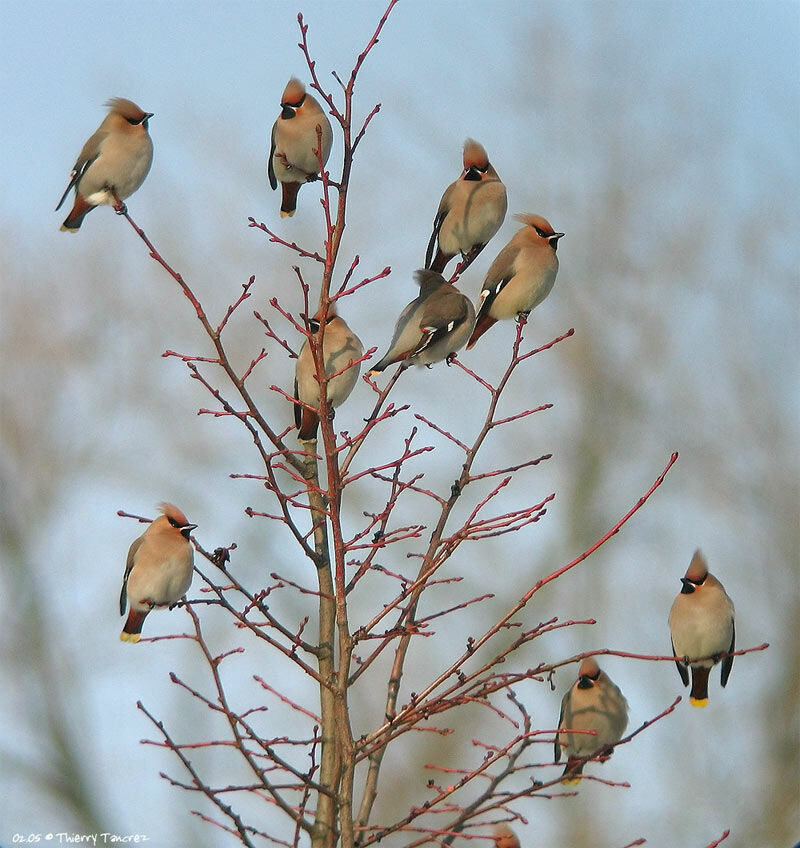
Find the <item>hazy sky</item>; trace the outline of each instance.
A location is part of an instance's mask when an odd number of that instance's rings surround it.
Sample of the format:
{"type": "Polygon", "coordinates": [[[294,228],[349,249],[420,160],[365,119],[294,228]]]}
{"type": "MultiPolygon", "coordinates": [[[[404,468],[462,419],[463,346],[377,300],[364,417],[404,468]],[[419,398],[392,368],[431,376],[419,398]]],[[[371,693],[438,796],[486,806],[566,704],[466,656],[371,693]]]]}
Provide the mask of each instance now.
{"type": "MultiPolygon", "coordinates": [[[[233,431],[192,416],[207,400],[160,351],[199,345],[190,313],[124,221],[105,208],[93,211],[75,237],[58,231],[65,212],[53,212],[81,145],[102,119],[107,98],[124,95],[151,112],[155,156],[151,174],[128,208],[214,311],[222,310],[252,273],[259,278],[257,309],[274,293],[297,305],[288,258],[246,225],[250,215],[299,240],[319,241],[318,186],[304,187],[295,219],[282,223],[265,175],[269,133],[288,76],[309,77],[298,43],[297,11],[303,10],[320,78],[332,86],[331,69],[345,78],[385,8],[383,2],[1,2],[0,91],[3,118],[0,214],[4,235],[2,307],[23,279],[53,306],[33,318],[42,337],[90,322],[98,338],[121,328],[113,370],[119,393],[156,383],[162,396],[175,391],[175,420],[94,399],[91,371],[66,366],[59,387],[64,414],[51,423],[66,448],[92,441],[115,462],[59,491],[48,530],[62,556],[50,563],[51,546],[34,537],[30,554],[53,583],[44,594],[53,605],[54,657],[69,656],[89,713],[75,718],[76,733],[82,733],[109,831],[150,834],[150,845],[178,845],[187,825],[201,828],[203,845],[230,844],[189,817],[191,798],[161,781],[159,769],[178,773],[177,764],[138,742],[154,733],[134,705],[139,697],[167,716],[188,708],[167,682],[167,671],[188,661],[179,645],[119,646],[115,604],[127,545],[140,530],[114,515],[119,507],[150,514],[157,500],[178,499],[210,548],[242,536],[241,503],[254,495],[226,478],[228,472],[252,470],[251,458],[216,434],[233,431]],[[176,456],[159,443],[161,432],[187,416],[187,442],[176,456]],[[99,540],[91,557],[81,545],[88,521],[97,521],[99,540]],[[156,349],[137,350],[137,321],[157,336],[156,349]],[[201,484],[194,474],[207,455],[224,457],[201,484]],[[69,563],[83,575],[81,593],[65,573],[69,563]],[[101,408],[111,426],[94,417],[101,408]]],[[[366,347],[386,344],[398,310],[413,296],[410,274],[421,264],[440,192],[458,175],[464,137],[480,139],[509,188],[510,211],[542,212],[567,235],[559,248],[563,270],[537,327],[550,338],[577,321],[566,302],[616,315],[632,305],[596,284],[605,264],[628,268],[627,291],[637,289],[644,266],[677,268],[692,284],[650,297],[657,288],[649,279],[644,310],[675,314],[664,350],[709,405],[708,440],[675,473],[680,486],[692,487],[692,463],[720,433],[734,433],[725,406],[735,404],[731,335],[762,381],[775,384],[773,415],[796,428],[800,110],[800,2],[556,2],[400,0],[358,79],[357,115],[383,104],[356,162],[344,265],[357,250],[364,277],[392,265],[392,285],[366,291],[356,323],[366,347]],[[615,208],[632,206],[626,242],[604,243],[601,211],[615,208]],[[761,278],[753,269],[761,255],[788,272],[779,280],[761,278]],[[698,360],[725,365],[718,377],[694,375],[698,360]],[[596,175],[612,165],[619,176],[611,191],[596,175]],[[573,302],[559,296],[559,286],[573,288],[573,302]],[[587,258],[580,248],[590,242],[600,246],[587,258]]],[[[588,785],[583,798],[622,844],[641,836],[669,845],[663,776],[653,764],[681,745],[709,745],[721,771],[763,773],[770,767],[757,741],[736,734],[736,709],[764,729],[769,720],[758,712],[759,660],[738,659],[725,693],[715,671],[710,715],[688,715],[617,753],[602,775],[632,782],[630,790],[588,785]]],[[[701,534],[718,554],[749,562],[763,542],[742,514],[732,534],[723,481],[738,461],[790,468],[798,456],[770,457],[768,444],[725,444],[718,502],[685,512],[677,495],[627,540],[627,554],[646,554],[650,529],[674,540],[676,561],[655,581],[669,599],[701,534]]],[[[628,450],[632,463],[608,470],[608,509],[619,516],[645,491],[681,438],[681,427],[654,422],[628,450]]],[[[12,834],[70,830],[53,802],[0,768],[0,845],[11,845],[12,834]]],[[[677,673],[651,689],[620,661],[610,668],[632,703],[631,729],[679,693],[677,673]]],[[[703,847],[746,812],[733,804],[686,812],[680,845],[703,847]]],[[[557,845],[559,816],[536,800],[525,811],[537,825],[519,831],[525,846],[557,845]]],[[[1,752],[35,749],[36,731],[10,708],[2,712],[1,752]]],[[[771,642],[790,599],[782,597],[774,619],[741,616],[744,643],[771,642]]],[[[577,398],[539,367],[537,379],[566,414],[581,408],[577,398]]],[[[476,294],[482,272],[516,227],[510,217],[465,284],[476,294]]],[[[459,384],[432,383],[433,372],[407,376],[409,392],[426,381],[443,403],[458,403],[459,384]]],[[[652,625],[638,625],[650,640],[646,650],[664,651],[666,607],[652,625]]],[[[619,643],[630,613],[620,613],[591,639],[619,643]]],[[[81,334],[69,355],[83,362],[108,347],[81,334]]],[[[742,566],[729,589],[741,608],[752,590],[742,566]]],[[[658,371],[642,372],[654,409],[665,386],[658,371]]],[[[542,453],[561,419],[558,412],[535,432],[542,453]]],[[[608,357],[630,358],[626,334],[608,341],[608,357]]],[[[559,698],[542,699],[541,727],[554,722],[559,698]]],[[[3,671],[22,705],[26,678],[3,671]]],[[[487,353],[509,342],[511,330],[496,328],[487,353]]],[[[161,617],[161,632],[180,631],[186,623],[161,617]]],[[[542,532],[553,548],[562,516],[542,532]]],[[[336,138],[330,165],[334,174],[342,153],[336,138]]],[[[269,374],[288,388],[288,373],[269,374]]]]}

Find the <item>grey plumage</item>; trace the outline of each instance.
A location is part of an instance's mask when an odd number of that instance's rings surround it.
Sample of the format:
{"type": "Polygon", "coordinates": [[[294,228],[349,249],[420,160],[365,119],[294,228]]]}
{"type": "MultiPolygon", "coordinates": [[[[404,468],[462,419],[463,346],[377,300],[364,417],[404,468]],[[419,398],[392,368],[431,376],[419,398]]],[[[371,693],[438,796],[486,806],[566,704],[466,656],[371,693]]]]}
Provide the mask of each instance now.
{"type": "Polygon", "coordinates": [[[415,278],[420,287],[420,295],[405,307],[397,322],[389,351],[370,371],[376,374],[395,362],[402,362],[404,368],[412,364],[429,365],[444,360],[462,348],[466,343],[474,325],[475,315],[471,301],[454,287],[445,281],[441,274],[428,270],[420,270],[415,273],[415,278]]]}

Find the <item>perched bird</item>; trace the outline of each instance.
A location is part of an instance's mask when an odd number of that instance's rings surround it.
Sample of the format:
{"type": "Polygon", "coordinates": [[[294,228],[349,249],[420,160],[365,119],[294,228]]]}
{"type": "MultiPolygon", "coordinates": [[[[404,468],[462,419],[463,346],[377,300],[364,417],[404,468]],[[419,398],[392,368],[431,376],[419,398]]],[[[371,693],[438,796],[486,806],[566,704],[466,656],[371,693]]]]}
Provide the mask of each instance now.
{"type": "Polygon", "coordinates": [[[474,325],[475,315],[472,302],[438,273],[430,270],[420,270],[415,273],[415,278],[421,289],[419,296],[405,307],[396,324],[389,351],[371,370],[372,374],[380,372],[393,363],[402,362],[404,367],[414,364],[430,365],[448,358],[464,346],[474,325]]]}
{"type": "Polygon", "coordinates": [[[520,314],[526,316],[547,297],[553,287],[559,265],[556,253],[558,241],[565,234],[555,232],[547,220],[538,215],[522,214],[514,217],[525,225],[500,252],[490,267],[480,294],[476,325],[466,348],[472,348],[478,339],[498,320],[510,319],[520,314]]]}
{"type": "MultiPolygon", "coordinates": [[[[326,392],[327,402],[332,410],[340,406],[348,398],[356,383],[360,370],[360,362],[348,368],[348,364],[357,362],[364,353],[361,341],[342,318],[330,308],[325,319],[322,347],[325,374],[328,378],[326,392]]],[[[319,417],[320,393],[315,364],[310,342],[307,338],[297,359],[294,387],[294,396],[307,405],[295,404],[294,408],[298,437],[302,442],[316,439],[319,417]]],[[[309,331],[315,334],[319,334],[322,317],[319,313],[307,323],[309,331]]]]}
{"type": "Polygon", "coordinates": [[[317,152],[320,146],[317,133],[317,126],[321,128],[321,159],[323,167],[330,156],[332,142],[332,131],[330,123],[317,100],[305,90],[303,83],[293,76],[285,88],[281,102],[282,110],[272,129],[270,154],[268,164],[268,175],[272,190],[276,189],[279,181],[282,185],[281,218],[294,216],[299,189],[306,182],[317,179],[320,168],[320,159],[317,152]]]}
{"type": "Polygon", "coordinates": [[[463,151],[464,170],[460,178],[451,184],[444,193],[439,204],[426,254],[425,267],[441,273],[449,262],[457,253],[461,253],[465,268],[472,262],[501,227],[507,210],[507,196],[506,189],[490,162],[483,146],[472,139],[466,139],[463,151]]]}
{"type": "Polygon", "coordinates": [[[555,761],[559,763],[563,747],[568,758],[562,777],[563,782],[572,784],[579,782],[584,764],[582,760],[616,744],[622,736],[627,726],[627,702],[618,688],[600,668],[595,660],[589,656],[582,662],[577,680],[563,697],[555,746],[555,761]],[[568,733],[569,730],[595,731],[595,733],[568,733]]]}
{"type": "MultiPolygon", "coordinates": [[[[681,580],[683,585],[671,608],[668,621],[671,633],[673,655],[683,657],[683,661],[675,661],[684,686],[689,685],[689,673],[687,666],[691,667],[692,680],[690,702],[695,707],[705,707],[708,702],[708,681],[710,670],[719,659],[720,654],[733,652],[735,644],[734,606],[720,581],[708,572],[707,563],[701,551],[697,550],[693,556],[686,574],[681,580]]],[[[722,660],[721,673],[721,685],[725,688],[732,666],[734,657],[728,655],[722,660]]]]}
{"type": "Polygon", "coordinates": [[[495,826],[493,836],[493,840],[496,848],[520,848],[520,843],[514,831],[504,822],[495,826]]]}
{"type": "Polygon", "coordinates": [[[154,607],[172,607],[188,590],[191,584],[193,571],[193,550],[189,540],[190,533],[197,525],[189,523],[181,510],[169,503],[163,503],[158,506],[162,514],[149,525],[143,534],[132,543],[129,550],[120,598],[120,614],[124,615],[128,600],[130,608],[126,622],[120,635],[121,641],[138,642],[145,618],[154,607]]]}
{"type": "Polygon", "coordinates": [[[62,231],[77,232],[86,216],[95,206],[115,203],[114,194],[121,200],[128,198],[141,186],[152,164],[153,146],[148,131],[148,123],[153,114],[144,111],[129,99],[113,98],[106,105],[111,109],[96,131],[84,145],[73,168],[70,181],[56,208],[60,209],[71,189],[75,187],[75,201],[71,211],[61,227],[62,231]]]}

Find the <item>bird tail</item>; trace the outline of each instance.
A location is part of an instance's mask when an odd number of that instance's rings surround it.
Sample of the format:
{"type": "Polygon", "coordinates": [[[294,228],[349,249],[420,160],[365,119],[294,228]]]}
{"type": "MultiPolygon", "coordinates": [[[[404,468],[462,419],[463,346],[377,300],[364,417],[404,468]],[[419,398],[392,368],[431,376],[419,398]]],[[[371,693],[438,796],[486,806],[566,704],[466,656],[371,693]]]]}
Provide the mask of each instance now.
{"type": "Polygon", "coordinates": [[[471,336],[466,346],[467,349],[471,349],[482,335],[494,324],[496,323],[496,319],[487,314],[484,314],[479,317],[471,336]]]}
{"type": "Polygon", "coordinates": [[[281,184],[282,190],[282,202],[280,211],[281,217],[291,217],[295,214],[297,202],[297,196],[302,183],[296,182],[285,182],[281,184]]]}
{"type": "Polygon", "coordinates": [[[708,683],[710,668],[702,666],[692,666],[692,684],[690,696],[690,705],[697,707],[705,707],[708,702],[708,683]]]}
{"type": "Polygon", "coordinates": [[[61,231],[76,232],[78,231],[85,217],[94,207],[90,204],[79,194],[77,194],[75,200],[72,210],[61,226],[61,231]]]}
{"type": "Polygon", "coordinates": [[[580,782],[584,764],[583,760],[573,757],[569,757],[562,775],[561,782],[567,785],[575,785],[580,782]]]}
{"type": "Polygon", "coordinates": [[[140,640],[142,627],[148,611],[141,611],[130,608],[127,620],[120,635],[121,641],[136,643],[140,640]]]}

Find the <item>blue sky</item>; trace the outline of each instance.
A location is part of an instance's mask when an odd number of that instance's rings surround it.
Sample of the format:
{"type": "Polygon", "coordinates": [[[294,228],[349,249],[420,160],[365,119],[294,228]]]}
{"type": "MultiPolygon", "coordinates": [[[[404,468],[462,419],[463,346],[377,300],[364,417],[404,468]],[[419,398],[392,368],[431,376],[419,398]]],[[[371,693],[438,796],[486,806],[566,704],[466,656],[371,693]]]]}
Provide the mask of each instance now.
{"type": "MultiPolygon", "coordinates": [[[[582,802],[602,809],[603,833],[669,844],[672,798],[653,764],[673,755],[677,740],[720,755],[711,779],[720,783],[710,812],[685,811],[680,844],[702,846],[758,811],[716,800],[741,796],[747,783],[732,773],[769,774],[759,681],[778,685],[792,599],[792,546],[775,540],[770,519],[793,510],[775,486],[797,471],[800,88],[800,4],[793,2],[419,2],[400,0],[358,79],[357,113],[382,105],[356,161],[342,266],[358,251],[364,277],[392,265],[390,282],[365,290],[348,315],[367,346],[386,344],[397,312],[413,295],[411,273],[422,261],[440,192],[458,175],[464,137],[480,139],[509,188],[510,211],[540,212],[565,233],[557,288],[536,314],[535,340],[548,339],[575,325],[577,338],[513,390],[532,403],[555,401],[555,410],[517,438],[556,458],[531,485],[560,492],[549,524],[524,537],[533,557],[540,548],[562,563],[576,554],[561,532],[579,523],[579,436],[588,432],[609,450],[592,513],[601,523],[624,512],[648,486],[674,448],[683,456],[649,513],[596,559],[628,601],[648,567],[653,609],[641,618],[612,601],[591,639],[597,645],[640,640],[646,650],[663,651],[666,611],[694,547],[701,543],[738,605],[743,642],[778,641],[769,659],[737,659],[727,691],[712,690],[711,716],[684,712],[671,726],[646,734],[603,769],[633,784],[627,791],[587,785],[582,802]],[[618,420],[593,396],[592,367],[636,383],[618,420]],[[742,715],[753,733],[736,732],[742,715]]],[[[86,757],[111,830],[130,834],[148,825],[154,845],[180,844],[187,825],[217,844],[188,813],[189,801],[157,777],[174,764],[138,740],[153,733],[134,706],[138,697],[170,716],[188,708],[165,679],[171,667],[192,668],[190,655],[175,644],[120,648],[114,609],[126,549],[138,529],[114,515],[119,507],[150,514],[156,501],[173,497],[196,523],[204,544],[239,539],[254,563],[263,555],[257,529],[241,520],[243,502],[259,495],[226,477],[253,465],[232,427],[193,415],[209,402],[160,351],[201,345],[184,302],[122,221],[105,208],[93,211],[76,237],[60,233],[56,206],[79,148],[102,119],[107,98],[125,95],[153,113],[154,168],[128,208],[214,311],[223,310],[249,275],[257,274],[256,309],[275,293],[297,308],[289,257],[246,226],[251,215],[297,240],[319,240],[318,187],[304,187],[295,219],[282,223],[265,175],[269,133],[287,77],[308,78],[298,42],[297,11],[303,9],[320,77],[345,76],[377,24],[381,2],[16,3],[3,0],[0,36],[2,139],[3,311],[18,317],[3,333],[45,347],[66,340],[54,397],[27,388],[42,374],[19,353],[2,380],[31,425],[50,418],[42,455],[52,450],[77,472],[66,483],[53,471],[48,543],[31,533],[30,549],[52,618],[53,656],[73,663],[87,713],[75,718],[76,733],[87,733],[86,757]],[[95,556],[81,554],[86,524],[99,528],[95,556]],[[19,308],[22,286],[38,311],[19,308]],[[77,563],[80,593],[63,562],[77,563]],[[50,572],[51,543],[64,553],[50,572]]],[[[5,773],[11,819],[0,819],[0,844],[10,843],[10,833],[70,829],[57,804],[5,773]]],[[[659,711],[678,690],[676,673],[649,687],[637,669],[620,662],[608,668],[632,703],[631,727],[659,711]]],[[[436,371],[408,374],[405,389],[443,416],[452,408],[467,416],[462,384],[436,371]]],[[[538,828],[519,829],[529,844],[556,844],[564,813],[543,801],[525,809],[538,828]]],[[[2,752],[36,744],[36,726],[12,710],[3,715],[2,752]]],[[[578,617],[593,606],[598,587],[553,589],[559,615],[578,617]]],[[[482,272],[516,228],[511,217],[462,283],[477,294],[482,272]]],[[[488,368],[507,348],[512,330],[498,326],[479,355],[488,368]]],[[[668,778],[682,803],[701,779],[669,767],[668,778]]],[[[25,681],[11,666],[0,671],[24,705],[25,681]]],[[[558,698],[535,693],[545,726],[558,698]]],[[[566,655],[582,647],[566,639],[552,647],[566,655]]],[[[164,616],[158,626],[179,631],[186,624],[164,616]]],[[[253,341],[244,337],[235,355],[249,356],[253,341]]],[[[481,562],[464,566],[482,586],[481,562]]],[[[269,556],[281,556],[280,542],[266,540],[269,556]]],[[[267,382],[291,379],[276,365],[267,382]]],[[[22,492],[34,483],[22,475],[12,483],[22,492]]],[[[334,141],[331,168],[340,162],[341,144],[334,141]]],[[[488,547],[501,562],[506,550],[488,547]]]]}

